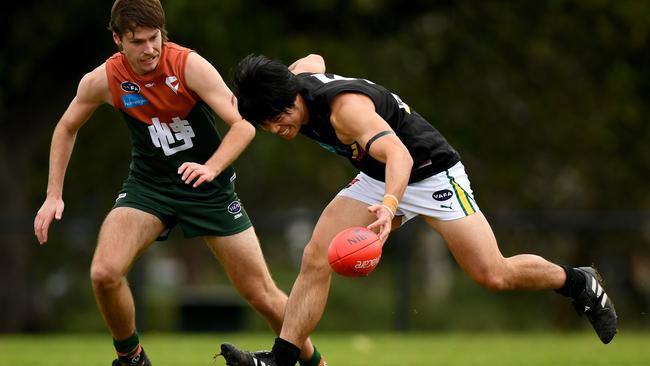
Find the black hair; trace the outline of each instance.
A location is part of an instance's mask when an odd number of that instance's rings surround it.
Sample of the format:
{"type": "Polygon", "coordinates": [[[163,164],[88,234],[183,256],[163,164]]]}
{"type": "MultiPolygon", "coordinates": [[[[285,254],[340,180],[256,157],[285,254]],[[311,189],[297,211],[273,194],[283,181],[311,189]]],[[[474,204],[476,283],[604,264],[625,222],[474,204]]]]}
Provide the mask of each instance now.
{"type": "Polygon", "coordinates": [[[288,69],[284,64],[261,55],[250,54],[239,62],[234,73],[234,92],[237,99],[239,113],[245,119],[255,125],[259,125],[265,121],[273,119],[293,106],[297,95],[300,89],[300,84],[297,78],[288,69]]]}

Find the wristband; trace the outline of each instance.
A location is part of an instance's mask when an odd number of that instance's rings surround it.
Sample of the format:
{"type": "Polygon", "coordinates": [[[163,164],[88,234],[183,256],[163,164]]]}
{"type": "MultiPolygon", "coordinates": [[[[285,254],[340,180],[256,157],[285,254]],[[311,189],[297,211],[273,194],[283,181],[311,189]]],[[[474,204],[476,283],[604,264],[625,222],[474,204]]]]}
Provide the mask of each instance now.
{"type": "Polygon", "coordinates": [[[393,217],[395,216],[399,202],[399,201],[396,196],[395,196],[391,194],[385,194],[383,199],[382,206],[386,207],[391,213],[393,217]]]}

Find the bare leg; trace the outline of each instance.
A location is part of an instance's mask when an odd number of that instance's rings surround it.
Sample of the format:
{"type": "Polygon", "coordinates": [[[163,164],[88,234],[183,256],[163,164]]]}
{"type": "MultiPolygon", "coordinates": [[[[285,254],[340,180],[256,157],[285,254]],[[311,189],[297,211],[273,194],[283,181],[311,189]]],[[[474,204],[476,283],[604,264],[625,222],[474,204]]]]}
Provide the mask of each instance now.
{"type": "Polygon", "coordinates": [[[564,284],[566,277],[564,270],[560,266],[556,265],[537,255],[525,254],[504,258],[499,249],[493,232],[481,211],[461,219],[449,221],[441,221],[426,217],[426,222],[441,234],[453,256],[466,273],[480,285],[493,290],[509,290],[524,289],[529,290],[552,289],[558,289],[564,284]]]}
{"type": "MultiPolygon", "coordinates": [[[[272,278],[263,256],[258,239],[252,227],[242,232],[228,237],[205,237],[204,240],[215,256],[222,264],[233,285],[246,301],[257,311],[264,316],[275,333],[279,334],[282,327],[287,300],[287,295],[278,288],[272,278]]],[[[309,359],[313,353],[313,345],[308,338],[302,342],[300,358],[304,360],[309,359]]]]}
{"type": "Polygon", "coordinates": [[[157,217],[136,209],[123,207],[114,209],[108,214],[101,227],[97,245],[91,265],[91,278],[96,300],[104,319],[114,338],[119,340],[129,338],[135,331],[135,311],[133,297],[127,282],[126,276],[136,258],[154,241],[163,229],[163,224],[157,217]]]}
{"type": "Polygon", "coordinates": [[[305,248],[300,272],[294,284],[288,301],[286,315],[280,337],[296,345],[301,344],[315,328],[321,318],[326,306],[331,279],[332,271],[327,260],[327,249],[332,238],[343,229],[353,226],[366,226],[374,220],[367,210],[368,204],[345,197],[337,196],[332,201],[325,209],[318,221],[311,239],[305,248]]]}

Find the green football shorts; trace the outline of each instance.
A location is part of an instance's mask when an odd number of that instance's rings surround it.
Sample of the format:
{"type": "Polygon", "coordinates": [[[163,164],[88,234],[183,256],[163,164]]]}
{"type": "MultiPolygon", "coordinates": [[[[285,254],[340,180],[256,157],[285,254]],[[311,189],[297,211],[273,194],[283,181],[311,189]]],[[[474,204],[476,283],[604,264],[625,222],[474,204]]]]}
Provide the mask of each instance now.
{"type": "Polygon", "coordinates": [[[186,238],[202,236],[231,236],[247,229],[253,225],[235,192],[233,182],[224,187],[217,188],[205,183],[195,189],[190,185],[152,183],[147,180],[129,176],[125,181],[113,207],[131,207],[155,215],[162,221],[166,228],[157,240],[165,240],[174,227],[179,224],[186,238]]]}

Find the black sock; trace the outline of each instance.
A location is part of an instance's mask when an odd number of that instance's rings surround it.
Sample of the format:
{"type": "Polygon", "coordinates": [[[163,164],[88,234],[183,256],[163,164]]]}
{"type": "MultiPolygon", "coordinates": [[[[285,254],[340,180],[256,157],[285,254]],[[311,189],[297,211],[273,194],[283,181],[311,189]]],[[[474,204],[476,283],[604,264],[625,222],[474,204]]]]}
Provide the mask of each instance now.
{"type": "Polygon", "coordinates": [[[300,353],[300,348],[289,342],[277,336],[272,350],[277,366],[294,366],[298,360],[300,353]]]}
{"type": "Polygon", "coordinates": [[[576,270],[572,267],[561,265],[564,270],[566,274],[566,280],[564,285],[560,288],[554,291],[560,294],[569,297],[574,298],[578,296],[583,290],[586,283],[586,279],[583,273],[576,270]]]}

